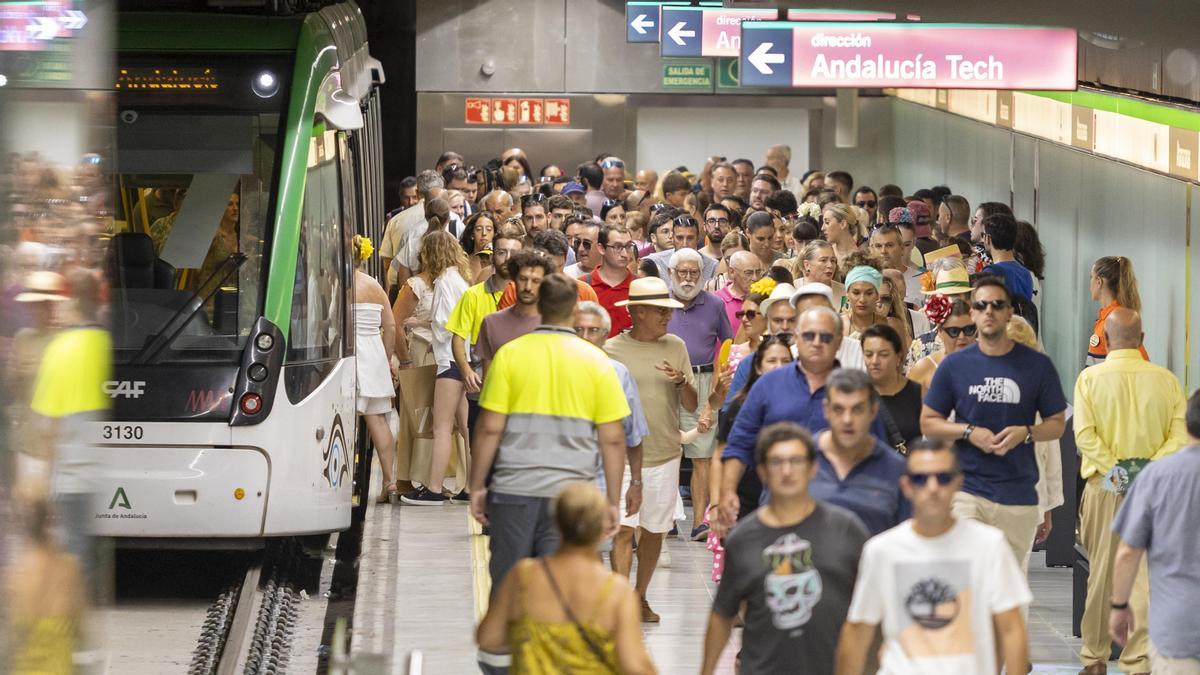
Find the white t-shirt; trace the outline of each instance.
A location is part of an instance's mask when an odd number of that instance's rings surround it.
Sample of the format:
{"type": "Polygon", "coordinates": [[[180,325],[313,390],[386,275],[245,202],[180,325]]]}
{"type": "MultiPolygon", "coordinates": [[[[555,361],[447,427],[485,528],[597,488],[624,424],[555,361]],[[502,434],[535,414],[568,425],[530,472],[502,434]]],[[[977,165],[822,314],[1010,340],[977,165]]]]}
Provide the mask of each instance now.
{"type": "Polygon", "coordinates": [[[920,279],[923,273],[919,268],[909,266],[903,274],[906,286],[905,291],[905,301],[918,307],[924,306],[927,296],[923,295],[920,279]]]}
{"type": "Polygon", "coordinates": [[[849,623],[882,624],[885,641],[879,674],[893,675],[994,675],[997,671],[993,616],[1032,602],[1028,585],[1000,530],[976,521],[960,520],[945,534],[931,539],[915,534],[911,519],[872,538],[864,547],[856,586],[847,617],[849,623]]]}
{"type": "Polygon", "coordinates": [[[433,342],[432,346],[437,366],[437,372],[440,373],[449,368],[454,359],[451,345],[452,335],[445,327],[454,308],[469,286],[455,266],[446,269],[434,282],[431,306],[431,318],[433,342]]]}

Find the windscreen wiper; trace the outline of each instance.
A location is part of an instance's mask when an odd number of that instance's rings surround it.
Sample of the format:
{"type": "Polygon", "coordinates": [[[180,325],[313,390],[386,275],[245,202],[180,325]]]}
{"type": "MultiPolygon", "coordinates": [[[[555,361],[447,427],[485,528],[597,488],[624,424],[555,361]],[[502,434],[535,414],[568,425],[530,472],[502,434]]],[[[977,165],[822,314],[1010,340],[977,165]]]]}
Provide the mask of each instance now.
{"type": "Polygon", "coordinates": [[[248,258],[244,253],[236,252],[225,259],[221,264],[192,294],[187,301],[166,323],[159,332],[151,336],[146,345],[129,363],[133,364],[146,364],[155,362],[158,356],[180,336],[192,318],[222,286],[225,282],[248,258]]]}

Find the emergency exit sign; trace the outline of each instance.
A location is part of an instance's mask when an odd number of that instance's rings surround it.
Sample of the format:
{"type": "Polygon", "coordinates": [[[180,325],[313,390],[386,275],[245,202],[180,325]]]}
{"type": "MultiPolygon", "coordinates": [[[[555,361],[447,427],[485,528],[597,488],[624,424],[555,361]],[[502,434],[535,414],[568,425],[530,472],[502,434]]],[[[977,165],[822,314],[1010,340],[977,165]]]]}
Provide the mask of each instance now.
{"type": "Polygon", "coordinates": [[[667,63],[663,65],[662,88],[670,90],[711,90],[713,86],[713,73],[712,62],[695,62],[667,63]]]}

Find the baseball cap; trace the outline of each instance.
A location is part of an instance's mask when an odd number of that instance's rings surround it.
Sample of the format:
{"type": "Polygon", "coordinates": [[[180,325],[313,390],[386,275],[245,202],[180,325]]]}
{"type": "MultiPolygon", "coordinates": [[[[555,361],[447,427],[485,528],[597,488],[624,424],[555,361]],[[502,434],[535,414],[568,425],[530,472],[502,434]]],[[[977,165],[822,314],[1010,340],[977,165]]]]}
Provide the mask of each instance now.
{"type": "Polygon", "coordinates": [[[579,194],[585,194],[586,192],[582,185],[574,181],[570,181],[564,186],[561,193],[562,195],[579,194]]]}

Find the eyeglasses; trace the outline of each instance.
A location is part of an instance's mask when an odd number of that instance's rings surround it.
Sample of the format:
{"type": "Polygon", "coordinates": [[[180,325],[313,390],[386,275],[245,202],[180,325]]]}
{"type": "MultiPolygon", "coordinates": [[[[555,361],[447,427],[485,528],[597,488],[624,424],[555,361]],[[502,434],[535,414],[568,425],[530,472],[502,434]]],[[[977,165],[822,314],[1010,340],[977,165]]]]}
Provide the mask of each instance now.
{"type": "Polygon", "coordinates": [[[766,465],[772,469],[780,469],[785,466],[797,469],[801,468],[810,461],[808,457],[795,456],[783,458],[777,457],[766,459],[766,465]]]}
{"type": "Polygon", "coordinates": [[[748,276],[757,280],[767,273],[765,269],[759,268],[740,270],[735,269],[734,267],[734,271],[748,276]]]}
{"type": "Polygon", "coordinates": [[[931,472],[927,473],[921,472],[907,472],[905,474],[913,485],[919,487],[924,486],[931,479],[936,479],[939,485],[945,486],[950,484],[960,475],[960,471],[945,471],[941,472],[931,472]]]}
{"type": "Polygon", "coordinates": [[[601,327],[588,327],[578,326],[573,329],[578,336],[598,335],[603,333],[604,329],[601,327]]]}
{"type": "Polygon", "coordinates": [[[615,168],[624,169],[625,165],[623,161],[612,159],[607,159],[600,163],[600,167],[605,170],[615,168]]]}
{"type": "Polygon", "coordinates": [[[983,312],[990,306],[994,311],[1001,311],[1007,308],[1010,303],[1006,300],[998,299],[989,301],[983,300],[977,300],[972,303],[972,306],[976,311],[983,312]]]}
{"type": "Polygon", "coordinates": [[[536,192],[522,197],[521,202],[522,206],[525,207],[532,205],[539,205],[547,201],[547,197],[543,194],[539,192],[536,192]]]}
{"type": "Polygon", "coordinates": [[[740,320],[744,319],[753,321],[759,314],[756,310],[740,310],[735,313],[736,318],[740,320]]]}
{"type": "Polygon", "coordinates": [[[806,331],[799,334],[801,339],[807,343],[814,343],[819,340],[821,344],[828,345],[834,341],[835,335],[830,332],[824,332],[806,331]]]}
{"type": "Polygon", "coordinates": [[[631,252],[636,252],[638,249],[637,243],[631,241],[624,244],[599,244],[603,248],[618,250],[627,250],[631,252]]]}
{"type": "Polygon", "coordinates": [[[699,279],[701,275],[701,270],[691,270],[673,269],[672,271],[677,277],[685,279],[699,279]]]}
{"type": "Polygon", "coordinates": [[[730,220],[727,218],[708,218],[704,221],[708,225],[717,225],[726,226],[730,224],[730,220]]]}
{"type": "Polygon", "coordinates": [[[961,327],[943,327],[942,330],[946,332],[952,339],[956,339],[961,335],[965,335],[968,337],[974,337],[977,332],[977,327],[972,324],[961,327]]]}
{"type": "Polygon", "coordinates": [[[864,200],[862,201],[857,201],[856,206],[863,208],[875,208],[877,202],[874,200],[864,200]]]}

